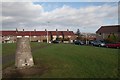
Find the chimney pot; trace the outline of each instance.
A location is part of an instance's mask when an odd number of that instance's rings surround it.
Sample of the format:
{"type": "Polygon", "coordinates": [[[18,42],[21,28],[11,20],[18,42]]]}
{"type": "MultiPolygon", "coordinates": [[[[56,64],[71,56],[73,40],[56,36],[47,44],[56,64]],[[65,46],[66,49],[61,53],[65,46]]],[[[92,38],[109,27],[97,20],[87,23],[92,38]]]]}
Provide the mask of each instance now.
{"type": "Polygon", "coordinates": [[[36,31],[36,29],[33,30],[36,31]]]}
{"type": "Polygon", "coordinates": [[[47,31],[47,29],[44,30],[47,31]]]}
{"type": "Polygon", "coordinates": [[[58,29],[55,30],[58,31],[58,29]]]}
{"type": "Polygon", "coordinates": [[[16,27],[16,32],[17,34],[18,30],[16,27]]]}
{"type": "Polygon", "coordinates": [[[69,29],[66,30],[69,31],[69,29]]]}
{"type": "Polygon", "coordinates": [[[17,27],[16,30],[17,31],[18,31],[17,27]]]}

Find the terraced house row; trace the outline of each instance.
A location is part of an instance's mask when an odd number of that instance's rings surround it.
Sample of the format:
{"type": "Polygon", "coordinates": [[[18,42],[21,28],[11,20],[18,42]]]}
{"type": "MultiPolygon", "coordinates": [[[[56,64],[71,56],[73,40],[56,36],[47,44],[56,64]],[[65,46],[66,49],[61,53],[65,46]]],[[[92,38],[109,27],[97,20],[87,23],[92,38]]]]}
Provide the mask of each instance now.
{"type": "Polygon", "coordinates": [[[2,43],[12,43],[16,42],[17,38],[24,37],[29,37],[30,39],[30,41],[41,42],[49,42],[55,40],[57,39],[55,38],[58,38],[62,40],[62,41],[66,41],[73,42],[73,41],[75,38],[76,37],[74,33],[72,32],[74,31],[69,31],[67,28],[67,31],[58,31],[56,28],[56,31],[47,31],[47,29],[44,30],[46,31],[36,31],[36,29],[35,29],[32,31],[25,31],[23,28],[23,31],[18,31],[17,29],[13,31],[1,31],[2,35],[1,34],[2,38],[2,43]]]}
{"type": "MultiPolygon", "coordinates": [[[[75,40],[76,40],[78,36],[77,35],[77,34],[72,31],[68,31],[70,30],[68,29],[65,31],[58,31],[57,29],[54,31],[47,31],[47,29],[46,29],[43,31],[36,31],[36,29],[35,29],[32,31],[25,31],[24,29],[21,31],[20,32],[17,28],[16,30],[10,31],[11,30],[7,31],[0,31],[0,41],[3,43],[12,43],[16,42],[17,38],[24,37],[29,37],[30,39],[30,41],[41,42],[50,42],[57,39],[58,37],[59,39],[60,40],[66,43],[67,41],[67,43],[71,43],[75,40]]],[[[89,33],[82,33],[81,36],[82,39],[80,40],[89,40],[87,41],[94,40],[108,40],[112,39],[113,41],[113,39],[118,42],[120,42],[120,25],[108,25],[106,26],[102,26],[96,31],[96,35],[94,32],[93,34],[89,33]]]]}

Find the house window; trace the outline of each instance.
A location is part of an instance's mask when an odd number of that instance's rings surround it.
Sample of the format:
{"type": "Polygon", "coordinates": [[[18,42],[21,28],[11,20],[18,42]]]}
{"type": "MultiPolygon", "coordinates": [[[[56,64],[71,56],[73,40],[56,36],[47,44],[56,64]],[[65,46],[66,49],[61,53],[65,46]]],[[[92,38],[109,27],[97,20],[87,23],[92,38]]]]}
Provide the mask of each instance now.
{"type": "Polygon", "coordinates": [[[62,38],[62,36],[58,36],[61,38],[62,38]]]}
{"type": "Polygon", "coordinates": [[[99,37],[100,36],[103,34],[99,33],[99,37]]]}
{"type": "Polygon", "coordinates": [[[28,37],[30,36],[26,36],[24,37],[28,37]]]}
{"type": "Polygon", "coordinates": [[[17,38],[21,38],[23,36],[17,36],[17,38]]]}
{"type": "Polygon", "coordinates": [[[71,38],[71,36],[68,36],[68,38],[71,38]]]}
{"type": "Polygon", "coordinates": [[[38,36],[33,36],[35,38],[38,36]]]}

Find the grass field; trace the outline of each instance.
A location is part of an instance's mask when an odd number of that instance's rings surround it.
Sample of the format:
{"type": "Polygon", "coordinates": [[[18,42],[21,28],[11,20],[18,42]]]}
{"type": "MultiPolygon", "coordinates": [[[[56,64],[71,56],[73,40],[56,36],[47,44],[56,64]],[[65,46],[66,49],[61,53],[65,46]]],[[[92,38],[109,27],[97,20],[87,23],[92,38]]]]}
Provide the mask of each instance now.
{"type": "MultiPolygon", "coordinates": [[[[31,43],[32,51],[34,59],[36,66],[39,65],[44,65],[48,67],[49,69],[47,72],[41,75],[38,74],[31,77],[38,77],[59,78],[117,78],[118,70],[118,49],[113,49],[97,47],[89,46],[79,46],[71,44],[57,44],[35,43],[31,43]]],[[[9,55],[15,53],[15,44],[3,44],[2,47],[3,47],[2,50],[3,56],[9,55]]]]}

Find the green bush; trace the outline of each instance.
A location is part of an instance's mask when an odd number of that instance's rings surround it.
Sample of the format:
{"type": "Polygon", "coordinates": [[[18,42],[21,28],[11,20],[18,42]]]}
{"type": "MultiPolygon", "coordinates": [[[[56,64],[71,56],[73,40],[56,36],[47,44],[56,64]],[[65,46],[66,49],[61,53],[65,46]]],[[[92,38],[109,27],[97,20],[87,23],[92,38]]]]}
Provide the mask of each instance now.
{"type": "Polygon", "coordinates": [[[118,38],[114,33],[110,33],[108,36],[108,39],[107,37],[106,41],[111,43],[118,42],[118,38]]]}

